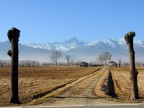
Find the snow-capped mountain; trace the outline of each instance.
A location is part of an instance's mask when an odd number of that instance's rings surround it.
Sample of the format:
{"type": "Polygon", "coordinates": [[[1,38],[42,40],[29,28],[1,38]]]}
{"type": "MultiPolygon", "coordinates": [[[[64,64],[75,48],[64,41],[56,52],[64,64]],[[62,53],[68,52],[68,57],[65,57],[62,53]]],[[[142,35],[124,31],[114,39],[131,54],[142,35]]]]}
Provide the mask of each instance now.
{"type": "MultiPolygon", "coordinates": [[[[46,43],[34,43],[27,45],[32,47],[34,48],[47,49],[52,50],[56,50],[64,52],[77,48],[82,47],[98,46],[101,47],[117,48],[127,48],[126,42],[125,42],[124,38],[116,39],[110,39],[102,41],[86,42],[80,41],[76,38],[74,37],[66,41],[62,42],[46,43]]],[[[144,47],[144,40],[138,40],[140,41],[135,41],[134,43],[136,47],[144,47]]]]}
{"type": "Polygon", "coordinates": [[[121,47],[125,47],[126,45],[126,41],[125,43],[124,39],[107,39],[109,40],[99,41],[91,42],[85,45],[86,46],[98,46],[109,47],[114,48],[121,47]]]}
{"type": "MultiPolygon", "coordinates": [[[[93,60],[101,54],[106,51],[110,52],[112,55],[112,59],[118,61],[118,59],[122,59],[122,60],[127,62],[128,60],[129,62],[128,46],[126,44],[125,40],[122,38],[118,39],[109,39],[104,41],[100,41],[90,42],[81,47],[76,48],[68,51],[66,52],[65,53],[73,55],[76,55],[76,57],[82,60],[93,60]]],[[[144,41],[142,40],[138,41],[134,41],[134,46],[136,54],[136,61],[143,61],[144,63],[144,60],[142,56],[144,55],[144,41]]]]}
{"type": "MultiPolygon", "coordinates": [[[[77,48],[82,47],[88,46],[92,46],[96,45],[99,46],[108,47],[108,46],[113,48],[122,47],[126,47],[126,44],[124,39],[123,38],[115,40],[114,39],[110,39],[103,41],[87,42],[80,41],[76,38],[74,37],[66,41],[62,42],[46,43],[34,43],[27,45],[32,47],[35,48],[39,48],[43,49],[56,50],[64,52],[67,51],[77,48]]],[[[143,45],[144,47],[144,42],[142,41],[137,41],[139,42],[135,42],[140,46],[142,46],[143,45]]]]}
{"type": "MultiPolygon", "coordinates": [[[[74,37],[71,39],[63,42],[47,43],[40,44],[34,43],[29,45],[25,45],[19,44],[20,58],[22,60],[37,60],[43,62],[51,62],[50,59],[51,53],[52,55],[52,50],[57,50],[62,52],[63,56],[64,59],[65,55],[69,55],[73,57],[75,61],[92,61],[96,60],[97,57],[99,57],[99,55],[106,51],[110,52],[112,55],[112,59],[118,61],[116,60],[120,59],[124,61],[129,61],[129,59],[128,48],[124,39],[125,38],[115,39],[110,39],[102,41],[86,42],[80,41],[74,37]]],[[[144,55],[144,40],[134,41],[134,45],[136,57],[136,61],[143,61],[144,63],[144,60],[142,56],[144,55]]],[[[7,42],[0,42],[0,55],[1,59],[10,59],[8,55],[7,57],[7,52],[9,48],[10,50],[10,44],[7,40],[7,42]]]]}
{"type": "Polygon", "coordinates": [[[30,46],[34,48],[48,49],[51,50],[66,51],[76,48],[83,46],[84,46],[85,43],[82,41],[80,41],[76,38],[74,37],[66,41],[62,42],[47,43],[33,43],[27,46],[30,46]]]}
{"type": "MultiPolygon", "coordinates": [[[[110,39],[102,41],[97,41],[88,43],[84,46],[100,46],[114,48],[126,48],[127,50],[127,46],[125,41],[124,38],[119,38],[121,39],[110,39]]],[[[144,47],[144,40],[137,40],[139,41],[134,41],[134,46],[137,47],[144,47]]]]}
{"type": "MultiPolygon", "coordinates": [[[[23,45],[19,43],[19,60],[28,60],[43,61],[48,61],[51,55],[52,50],[51,52],[51,50],[47,50],[38,48],[34,48],[29,46],[23,45]]],[[[10,58],[7,54],[8,50],[11,49],[11,46],[9,41],[5,41],[7,42],[0,42],[0,60],[10,60],[10,58]]]]}

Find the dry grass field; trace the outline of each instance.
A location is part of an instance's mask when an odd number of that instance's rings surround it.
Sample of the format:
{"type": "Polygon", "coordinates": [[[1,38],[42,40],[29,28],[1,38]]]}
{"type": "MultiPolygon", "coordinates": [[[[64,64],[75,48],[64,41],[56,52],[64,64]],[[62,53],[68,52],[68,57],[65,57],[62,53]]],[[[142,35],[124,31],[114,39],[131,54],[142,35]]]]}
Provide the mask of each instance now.
{"type": "MultiPolygon", "coordinates": [[[[102,70],[97,73],[95,73],[98,68],[94,67],[81,68],[79,67],[19,67],[19,94],[20,100],[22,103],[24,105],[33,101],[33,100],[41,97],[56,90],[57,88],[63,87],[68,84],[71,88],[70,89],[62,90],[63,88],[60,90],[64,92],[66,92],[67,91],[68,96],[86,95],[90,92],[90,89],[94,89],[93,87],[95,87],[95,91],[96,93],[94,94],[102,94],[102,97],[107,97],[105,93],[100,91],[101,90],[100,86],[102,85],[106,85],[105,80],[107,76],[105,73],[107,69],[102,70]],[[76,84],[76,81],[81,78],[84,79],[80,81],[80,82],[76,84]],[[87,76],[89,76],[85,79],[83,78],[87,76]],[[71,83],[75,83],[70,86],[71,83]],[[68,90],[72,90],[70,91],[68,92],[68,90]],[[91,85],[92,83],[92,86],[88,86],[91,85]]],[[[112,74],[112,78],[114,83],[114,89],[116,94],[118,98],[117,98],[115,102],[112,97],[111,99],[113,103],[118,102],[124,103],[126,102],[132,102],[130,101],[129,101],[130,95],[130,88],[129,71],[129,67],[111,67],[110,70],[112,74]]],[[[10,96],[10,67],[0,67],[0,106],[4,106],[11,105],[8,103],[10,96]]],[[[144,69],[142,66],[141,68],[137,68],[138,72],[139,72],[138,77],[139,92],[141,99],[134,102],[143,102],[144,94],[144,69]]],[[[109,101],[107,98],[103,98],[104,102],[109,101]]],[[[98,100],[97,98],[97,100],[93,100],[94,102],[98,100]]]]}
{"type": "MultiPolygon", "coordinates": [[[[44,94],[57,88],[58,87],[59,87],[74,81],[80,78],[88,75],[92,73],[97,69],[95,68],[89,68],[71,67],[19,67],[19,93],[20,101],[24,104],[31,101],[35,98],[37,98],[37,95],[40,94],[44,94]]],[[[10,94],[10,67],[0,67],[0,105],[9,105],[8,100],[9,102],[10,94]]]]}
{"type": "Polygon", "coordinates": [[[95,87],[95,94],[100,97],[107,97],[106,91],[105,88],[108,84],[107,85],[108,72],[106,72],[108,70],[104,70],[105,72],[102,78],[100,79],[98,83],[95,87]]]}
{"type": "MultiPolygon", "coordinates": [[[[119,100],[123,102],[130,102],[130,78],[129,67],[122,67],[120,68],[111,68],[111,73],[112,71],[113,78],[115,89],[115,91],[117,95],[119,100]]],[[[144,68],[142,67],[141,67],[137,68],[137,69],[139,73],[138,75],[138,79],[139,93],[141,98],[142,99],[138,100],[138,102],[142,102],[144,97],[144,68]]]]}

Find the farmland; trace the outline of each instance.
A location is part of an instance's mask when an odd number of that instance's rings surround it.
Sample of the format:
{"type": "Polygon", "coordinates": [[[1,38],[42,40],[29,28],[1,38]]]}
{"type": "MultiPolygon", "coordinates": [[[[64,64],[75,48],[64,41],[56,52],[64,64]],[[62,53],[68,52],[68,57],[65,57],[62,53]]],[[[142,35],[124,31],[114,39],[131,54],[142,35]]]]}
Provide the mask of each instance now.
{"type": "MultiPolygon", "coordinates": [[[[129,101],[130,93],[130,82],[129,78],[130,76],[129,72],[129,68],[114,68],[112,69],[111,69],[113,76],[113,78],[115,86],[115,91],[119,98],[120,99],[126,102],[127,101],[129,101]]],[[[144,97],[144,85],[143,87],[144,83],[144,68],[139,68],[137,69],[139,73],[138,75],[138,79],[139,93],[142,100],[144,97]]]]}
{"type": "MultiPolygon", "coordinates": [[[[130,101],[129,100],[130,94],[129,89],[130,91],[129,71],[129,67],[121,67],[113,68],[115,67],[110,68],[111,73],[113,77],[112,77],[114,84],[114,89],[117,96],[117,98],[114,98],[110,96],[106,96],[108,95],[101,92],[105,92],[100,89],[96,89],[101,87],[105,80],[104,80],[107,76],[106,72],[108,68],[86,67],[87,68],[73,67],[19,67],[19,94],[20,100],[22,103],[22,105],[32,105],[43,104],[47,105],[74,104],[86,104],[107,103],[123,103],[132,102],[130,101]],[[101,93],[103,94],[101,97],[101,93]]],[[[0,70],[0,106],[4,106],[11,105],[8,103],[10,96],[10,68],[8,67],[1,67],[0,70]]],[[[144,92],[144,69],[142,68],[138,68],[139,75],[138,76],[139,92],[141,99],[134,102],[143,102],[144,92]]]]}
{"type": "MultiPolygon", "coordinates": [[[[88,68],[70,67],[25,67],[27,68],[20,67],[19,70],[19,92],[20,100],[22,103],[26,103],[32,101],[36,95],[44,93],[48,91],[50,91],[59,86],[61,86],[74,81],[80,78],[90,74],[94,72],[97,69],[95,68],[88,68]]],[[[8,103],[10,95],[10,68],[8,67],[1,67],[0,70],[0,105],[8,105],[8,103]]]]}

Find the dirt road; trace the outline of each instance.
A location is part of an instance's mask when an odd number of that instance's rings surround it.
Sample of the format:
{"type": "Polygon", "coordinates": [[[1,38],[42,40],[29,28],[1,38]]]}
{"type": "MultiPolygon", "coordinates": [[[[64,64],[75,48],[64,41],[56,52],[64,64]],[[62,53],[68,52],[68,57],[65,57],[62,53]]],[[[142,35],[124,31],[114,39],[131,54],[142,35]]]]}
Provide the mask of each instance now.
{"type": "Polygon", "coordinates": [[[97,105],[80,105],[68,106],[64,105],[66,106],[33,106],[19,107],[17,108],[144,108],[144,105],[142,104],[99,104],[97,105]]]}
{"type": "Polygon", "coordinates": [[[103,76],[105,72],[105,70],[100,70],[94,73],[95,74],[90,75],[84,79],[74,85],[60,94],[55,96],[56,97],[48,97],[43,100],[41,100],[41,106],[42,104],[45,105],[84,105],[95,104],[106,103],[110,103],[113,101],[109,101],[103,98],[99,98],[99,97],[95,95],[94,90],[95,87],[98,82],[103,76]]]}

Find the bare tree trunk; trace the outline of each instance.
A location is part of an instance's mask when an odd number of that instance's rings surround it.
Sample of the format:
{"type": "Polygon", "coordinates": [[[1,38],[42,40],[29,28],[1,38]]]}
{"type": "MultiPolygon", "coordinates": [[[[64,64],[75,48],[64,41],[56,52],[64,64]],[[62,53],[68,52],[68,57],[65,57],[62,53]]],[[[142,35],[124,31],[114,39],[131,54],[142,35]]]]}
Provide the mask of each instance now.
{"type": "Polygon", "coordinates": [[[20,103],[18,93],[18,43],[19,33],[20,31],[18,29],[14,28],[13,27],[10,31],[9,29],[8,36],[11,43],[11,50],[8,51],[8,54],[11,58],[11,94],[10,103],[15,103],[19,104],[20,103]]]}
{"type": "Polygon", "coordinates": [[[56,61],[56,67],[57,65],[57,59],[56,61]]]}
{"type": "Polygon", "coordinates": [[[130,73],[131,87],[131,100],[134,100],[139,98],[138,91],[138,86],[137,79],[138,73],[135,67],[135,54],[133,46],[133,44],[131,45],[129,45],[129,49],[130,59],[130,73]]]}
{"type": "Polygon", "coordinates": [[[68,67],[70,64],[68,59],[68,61],[68,67]]]}
{"type": "Polygon", "coordinates": [[[135,67],[135,54],[133,46],[133,37],[135,36],[135,32],[129,32],[129,33],[125,35],[125,39],[128,45],[129,49],[130,64],[130,75],[131,87],[130,85],[131,89],[131,100],[134,100],[139,99],[138,87],[137,78],[138,73],[135,67]]]}

